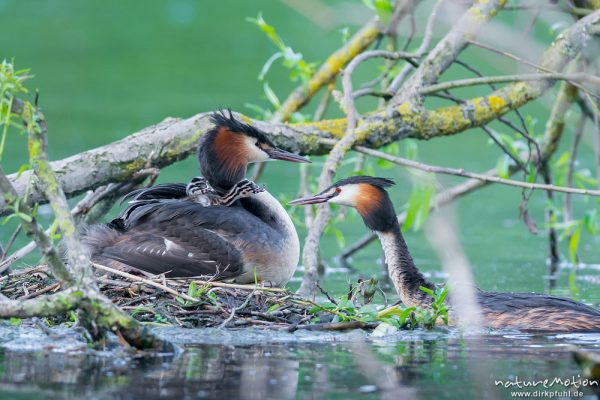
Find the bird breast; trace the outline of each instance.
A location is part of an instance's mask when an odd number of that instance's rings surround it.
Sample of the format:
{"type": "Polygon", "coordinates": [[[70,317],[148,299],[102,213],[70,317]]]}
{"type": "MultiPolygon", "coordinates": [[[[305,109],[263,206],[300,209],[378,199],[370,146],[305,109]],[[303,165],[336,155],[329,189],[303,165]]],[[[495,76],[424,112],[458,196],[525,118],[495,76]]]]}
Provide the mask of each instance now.
{"type": "Polygon", "coordinates": [[[257,202],[261,208],[255,214],[266,224],[260,232],[244,232],[234,240],[234,245],[241,251],[244,261],[244,273],[234,279],[240,283],[253,283],[255,279],[255,270],[257,280],[271,282],[278,286],[283,286],[290,280],[296,270],[300,254],[300,244],[296,229],[290,217],[279,201],[266,191],[252,196],[252,201],[257,202]]]}

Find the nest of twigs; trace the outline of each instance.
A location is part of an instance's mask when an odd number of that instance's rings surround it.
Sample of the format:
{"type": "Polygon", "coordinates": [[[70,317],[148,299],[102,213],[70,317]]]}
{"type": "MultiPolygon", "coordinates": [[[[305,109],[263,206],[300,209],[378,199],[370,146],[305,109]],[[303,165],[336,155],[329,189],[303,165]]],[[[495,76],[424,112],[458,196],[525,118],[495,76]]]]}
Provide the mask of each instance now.
{"type": "MultiPolygon", "coordinates": [[[[338,330],[358,328],[372,328],[371,324],[358,321],[342,322],[331,322],[335,315],[327,309],[312,301],[300,297],[285,289],[268,287],[257,285],[242,285],[196,279],[169,279],[162,276],[156,277],[146,277],[112,269],[101,265],[93,264],[98,274],[97,281],[102,292],[123,310],[129,313],[137,320],[147,324],[175,326],[188,328],[207,327],[225,327],[229,328],[250,327],[258,327],[280,329],[291,331],[299,329],[322,330],[338,330]]],[[[60,284],[52,276],[47,266],[41,265],[36,267],[16,271],[0,277],[0,293],[9,298],[19,300],[30,299],[61,290],[60,284]]],[[[72,316],[58,316],[52,320],[56,323],[66,322],[72,316]]]]}

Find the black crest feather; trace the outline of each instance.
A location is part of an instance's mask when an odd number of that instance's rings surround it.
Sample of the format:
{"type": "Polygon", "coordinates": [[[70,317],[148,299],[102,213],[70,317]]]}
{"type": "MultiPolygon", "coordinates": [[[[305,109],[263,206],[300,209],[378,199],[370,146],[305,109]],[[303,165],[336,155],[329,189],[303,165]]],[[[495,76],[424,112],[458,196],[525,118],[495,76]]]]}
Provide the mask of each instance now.
{"type": "Polygon", "coordinates": [[[369,184],[384,189],[395,185],[395,183],[392,179],[367,176],[354,176],[342,179],[333,184],[332,186],[338,187],[350,184],[369,184]]]}
{"type": "Polygon", "coordinates": [[[377,231],[385,232],[395,228],[398,224],[394,207],[389,197],[389,195],[385,189],[394,185],[394,181],[390,179],[368,176],[354,176],[342,179],[333,184],[330,188],[325,190],[324,193],[335,187],[341,187],[345,185],[356,184],[367,184],[375,187],[381,192],[381,196],[375,200],[377,202],[372,207],[366,210],[358,210],[368,228],[377,231]]]}
{"type": "Polygon", "coordinates": [[[211,186],[220,193],[224,193],[245,176],[247,166],[245,164],[233,169],[224,163],[223,158],[218,157],[213,147],[216,137],[223,128],[235,134],[244,135],[254,138],[259,142],[274,148],[274,146],[266,135],[258,129],[248,124],[244,123],[235,117],[230,109],[222,109],[211,114],[210,119],[214,126],[200,140],[198,151],[198,157],[200,169],[203,175],[208,181],[211,186]]]}
{"type": "Polygon", "coordinates": [[[217,131],[223,127],[234,133],[240,133],[255,138],[261,142],[268,144],[274,147],[273,143],[270,140],[265,134],[256,128],[235,118],[231,110],[229,109],[223,109],[211,114],[210,121],[216,126],[210,131],[217,131]]]}

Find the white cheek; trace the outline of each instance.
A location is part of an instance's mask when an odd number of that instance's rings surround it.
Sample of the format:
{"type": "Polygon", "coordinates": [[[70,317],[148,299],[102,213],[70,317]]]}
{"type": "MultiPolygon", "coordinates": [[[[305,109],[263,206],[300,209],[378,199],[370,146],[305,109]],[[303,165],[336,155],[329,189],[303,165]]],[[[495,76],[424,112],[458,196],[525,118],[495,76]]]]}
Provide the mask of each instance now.
{"type": "Polygon", "coordinates": [[[256,139],[251,138],[246,136],[246,145],[249,150],[248,162],[251,163],[259,162],[263,162],[269,160],[268,154],[259,148],[256,144],[256,139]]]}
{"type": "Polygon", "coordinates": [[[342,187],[342,191],[336,196],[331,199],[330,202],[333,203],[352,207],[356,207],[356,200],[358,193],[358,185],[348,185],[342,187]]]}

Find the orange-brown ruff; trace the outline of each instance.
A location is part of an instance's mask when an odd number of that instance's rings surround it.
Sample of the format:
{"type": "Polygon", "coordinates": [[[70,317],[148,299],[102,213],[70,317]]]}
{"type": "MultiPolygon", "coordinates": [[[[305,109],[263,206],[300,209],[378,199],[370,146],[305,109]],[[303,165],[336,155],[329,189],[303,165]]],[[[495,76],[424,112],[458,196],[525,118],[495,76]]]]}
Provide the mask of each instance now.
{"type": "Polygon", "coordinates": [[[245,145],[246,138],[240,134],[232,132],[228,129],[224,127],[219,128],[214,140],[214,154],[221,160],[222,166],[228,170],[237,171],[243,169],[247,163],[249,156],[248,151],[245,145]]]}
{"type": "Polygon", "coordinates": [[[369,184],[360,184],[356,201],[356,208],[360,215],[368,215],[375,211],[380,206],[383,199],[383,193],[380,189],[369,184]]]}

